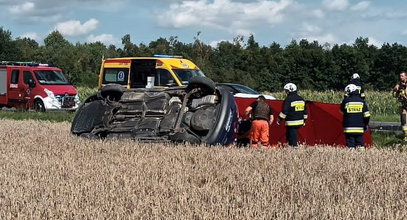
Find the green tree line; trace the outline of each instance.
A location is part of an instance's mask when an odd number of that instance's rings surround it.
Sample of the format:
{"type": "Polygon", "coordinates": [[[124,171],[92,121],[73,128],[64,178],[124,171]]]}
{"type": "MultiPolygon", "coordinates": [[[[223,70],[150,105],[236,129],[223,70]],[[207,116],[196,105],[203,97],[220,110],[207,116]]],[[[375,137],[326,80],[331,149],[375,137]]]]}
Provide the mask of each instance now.
{"type": "Polygon", "coordinates": [[[78,43],[74,44],[65,39],[59,32],[55,31],[49,34],[41,45],[33,39],[27,38],[19,38],[13,39],[11,32],[0,27],[0,60],[27,61],[32,61],[51,64],[62,68],[67,77],[75,86],[97,87],[100,65],[103,58],[138,56],[150,56],[158,54],[180,55],[195,62],[207,76],[218,82],[230,82],[244,84],[260,91],[279,91],[284,84],[288,82],[296,83],[302,89],[321,90],[342,90],[353,73],[359,73],[367,88],[380,91],[390,89],[396,81],[400,72],[407,70],[407,47],[396,43],[384,43],[380,48],[369,44],[369,38],[358,37],[353,44],[321,44],[317,41],[295,40],[284,47],[274,41],[266,46],[260,46],[252,35],[246,39],[241,36],[236,36],[233,40],[220,42],[216,47],[203,43],[199,38],[199,31],[191,44],[180,42],[175,35],[168,38],[160,38],[147,44],[142,43],[138,44],[133,43],[129,34],[122,37],[122,47],[117,47],[113,45],[105,45],[101,42],[91,43],[78,43]]]}

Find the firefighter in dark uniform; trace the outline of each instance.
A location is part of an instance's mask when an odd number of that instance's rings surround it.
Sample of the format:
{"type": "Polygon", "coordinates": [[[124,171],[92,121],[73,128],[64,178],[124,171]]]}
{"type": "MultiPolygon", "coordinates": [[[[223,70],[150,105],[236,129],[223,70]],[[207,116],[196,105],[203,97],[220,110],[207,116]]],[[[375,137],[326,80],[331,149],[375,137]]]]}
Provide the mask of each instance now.
{"type": "Polygon", "coordinates": [[[407,76],[406,72],[402,72],[400,75],[400,80],[393,89],[393,96],[398,99],[401,105],[400,108],[400,114],[401,124],[404,135],[404,141],[407,141],[407,76]]]}
{"type": "Polygon", "coordinates": [[[307,115],[305,100],[297,94],[297,87],[294,83],[289,83],[284,86],[284,89],[287,94],[286,100],[285,98],[282,111],[279,115],[277,122],[279,125],[281,120],[285,120],[286,130],[286,137],[289,145],[293,147],[298,147],[298,141],[297,137],[298,129],[305,125],[305,122],[308,116],[307,115]]]}
{"type": "Polygon", "coordinates": [[[351,77],[351,79],[349,83],[349,84],[353,84],[357,86],[357,88],[359,91],[360,96],[361,96],[364,100],[366,95],[365,92],[363,82],[362,82],[358,73],[354,73],[351,77]]]}
{"type": "Polygon", "coordinates": [[[343,122],[344,132],[346,139],[346,143],[349,148],[364,147],[363,138],[363,133],[367,130],[370,117],[370,115],[367,104],[365,102],[360,96],[357,86],[353,84],[348,84],[345,89],[345,93],[348,95],[344,99],[341,104],[340,109],[343,114],[343,122]]]}
{"type": "Polygon", "coordinates": [[[268,103],[267,104],[264,95],[260,95],[256,101],[246,108],[244,118],[247,118],[251,112],[252,124],[251,129],[249,135],[251,147],[258,147],[259,143],[264,146],[268,146],[269,142],[269,127],[273,122],[274,118],[272,110],[268,103]]]}

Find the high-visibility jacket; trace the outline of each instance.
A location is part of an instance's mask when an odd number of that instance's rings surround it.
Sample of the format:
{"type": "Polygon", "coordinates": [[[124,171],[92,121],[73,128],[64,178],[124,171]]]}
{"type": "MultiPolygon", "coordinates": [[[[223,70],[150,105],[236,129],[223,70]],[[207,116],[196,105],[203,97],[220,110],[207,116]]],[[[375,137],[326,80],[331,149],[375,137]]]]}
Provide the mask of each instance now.
{"type": "Polygon", "coordinates": [[[365,94],[364,86],[362,82],[358,79],[352,79],[350,82],[350,84],[352,84],[356,85],[357,88],[361,97],[364,98],[365,98],[366,95],[365,94]]]}
{"type": "Polygon", "coordinates": [[[352,93],[342,101],[340,108],[343,114],[343,121],[344,133],[352,134],[360,134],[364,133],[364,129],[368,124],[370,119],[370,115],[367,104],[365,102],[359,95],[357,91],[352,93]]]}
{"type": "Polygon", "coordinates": [[[252,116],[254,120],[264,120],[269,121],[270,119],[270,115],[274,114],[269,104],[264,101],[262,101],[260,100],[255,102],[250,105],[253,109],[253,111],[252,116]]]}
{"type": "Polygon", "coordinates": [[[398,82],[394,88],[393,89],[393,96],[396,97],[401,104],[403,109],[406,109],[407,111],[407,83],[405,82],[398,82]]]}
{"type": "Polygon", "coordinates": [[[279,119],[281,120],[285,120],[286,127],[287,126],[302,126],[305,124],[305,120],[308,118],[305,100],[295,92],[290,92],[285,99],[283,104],[283,108],[280,114],[279,115],[279,119]]]}

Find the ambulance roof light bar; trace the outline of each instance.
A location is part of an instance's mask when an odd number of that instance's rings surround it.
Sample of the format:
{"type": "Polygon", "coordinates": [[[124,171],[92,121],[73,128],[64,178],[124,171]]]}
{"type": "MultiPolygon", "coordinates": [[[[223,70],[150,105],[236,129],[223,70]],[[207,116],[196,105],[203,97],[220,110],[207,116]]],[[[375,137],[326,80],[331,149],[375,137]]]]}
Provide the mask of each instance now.
{"type": "Polygon", "coordinates": [[[162,58],[184,58],[182,56],[172,55],[157,54],[154,54],[153,57],[162,58]]]}

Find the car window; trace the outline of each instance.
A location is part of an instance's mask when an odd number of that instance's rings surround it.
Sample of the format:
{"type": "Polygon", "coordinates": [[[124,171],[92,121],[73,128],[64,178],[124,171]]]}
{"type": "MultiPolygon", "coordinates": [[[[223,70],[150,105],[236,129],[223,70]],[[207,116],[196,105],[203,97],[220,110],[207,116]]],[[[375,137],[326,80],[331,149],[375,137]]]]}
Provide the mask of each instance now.
{"type": "Polygon", "coordinates": [[[19,76],[19,70],[12,70],[11,83],[12,84],[18,84],[19,76]]]}
{"type": "Polygon", "coordinates": [[[174,83],[174,80],[171,74],[168,70],[164,69],[157,69],[155,76],[154,86],[169,86],[174,83]]]}
{"type": "Polygon", "coordinates": [[[51,85],[68,85],[69,83],[67,79],[66,79],[61,71],[51,70],[35,70],[34,73],[37,79],[40,84],[51,85]]]}
{"type": "Polygon", "coordinates": [[[242,85],[234,85],[235,89],[239,91],[240,93],[253,94],[258,94],[260,93],[254,90],[249,87],[242,85]]]}
{"type": "Polygon", "coordinates": [[[197,69],[173,69],[173,71],[177,74],[179,78],[182,82],[182,84],[188,84],[189,81],[192,77],[197,76],[205,76],[201,70],[197,69]]]}
{"type": "Polygon", "coordinates": [[[129,69],[127,68],[105,68],[104,71],[103,84],[114,83],[120,84],[123,85],[127,85],[128,81],[128,77],[129,69]]]}
{"type": "Polygon", "coordinates": [[[23,80],[25,84],[28,84],[30,79],[33,80],[33,76],[32,76],[31,72],[27,71],[24,71],[23,74],[23,80]]]}
{"type": "Polygon", "coordinates": [[[231,93],[234,94],[238,93],[239,91],[235,89],[231,86],[222,84],[219,84],[218,86],[225,90],[226,90],[231,93]]]}

